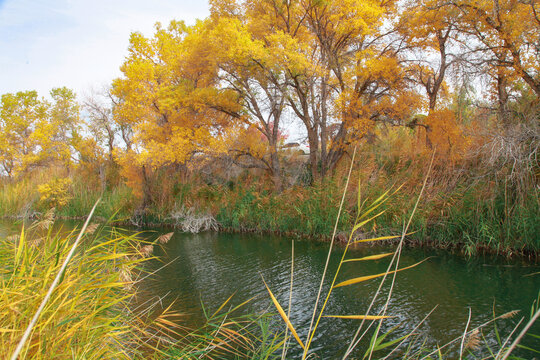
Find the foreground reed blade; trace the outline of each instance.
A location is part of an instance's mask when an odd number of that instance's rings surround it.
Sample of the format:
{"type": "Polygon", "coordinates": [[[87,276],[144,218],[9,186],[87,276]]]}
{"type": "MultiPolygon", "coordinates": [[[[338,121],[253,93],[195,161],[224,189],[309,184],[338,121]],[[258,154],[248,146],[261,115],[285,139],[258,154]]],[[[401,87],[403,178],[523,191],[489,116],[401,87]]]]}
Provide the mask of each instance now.
{"type": "Polygon", "coordinates": [[[355,278],[347,280],[337,284],[332,288],[339,288],[339,287],[351,285],[366,281],[377,278],[392,274],[409,269],[413,268],[428,260],[429,258],[421,261],[417,263],[404,268],[402,268],[398,270],[389,271],[382,273],[373,275],[369,275],[355,278]]]}
{"type": "Polygon", "coordinates": [[[290,321],[287,315],[275,297],[266,283],[263,277],[263,281],[265,285],[265,286],[268,291],[271,298],[280,315],[295,338],[300,346],[304,349],[305,349],[305,345],[304,344],[299,337],[294,327],[290,321]]]}
{"type": "MultiPolygon", "coordinates": [[[[53,292],[60,281],[79,243],[86,231],[87,227],[100,200],[99,198],[94,205],[85,222],[77,238],[62,265],[56,277],[50,287],[46,295],[42,301],[39,307],[24,333],[14,352],[11,357],[11,360],[15,360],[17,359],[40,316],[43,310],[51,297],[53,292]]],[[[21,244],[24,239],[22,236],[20,240],[21,244]]]]}
{"type": "Polygon", "coordinates": [[[340,205],[334,228],[326,261],[324,270],[322,275],[320,284],[314,306],[312,317],[309,328],[307,338],[306,346],[303,354],[302,359],[305,359],[308,353],[309,347],[313,337],[317,324],[315,324],[315,328],[313,328],[322,289],[330,260],[331,254],[337,231],[337,229],[345,200],[345,198],[353,168],[357,150],[357,147],[355,146],[349,170],[340,205]]]}
{"type": "MultiPolygon", "coordinates": [[[[416,201],[415,205],[406,225],[403,228],[400,241],[387,269],[387,274],[383,275],[377,291],[374,295],[368,309],[367,313],[369,314],[378,296],[395,260],[395,267],[391,284],[382,314],[386,314],[392,294],[401,257],[401,252],[404,240],[409,230],[410,225],[415,214],[427,184],[428,179],[431,173],[435,156],[436,150],[434,150],[431,159],[429,167],[423,182],[422,187],[416,201]]],[[[357,340],[357,338],[365,321],[363,319],[355,334],[343,358],[344,360],[350,355],[352,351],[358,344],[374,322],[371,323],[371,324],[357,340]]],[[[375,331],[374,338],[377,338],[383,320],[381,320],[375,331]]],[[[369,354],[369,360],[371,359],[375,347],[371,347],[369,354]]]]}

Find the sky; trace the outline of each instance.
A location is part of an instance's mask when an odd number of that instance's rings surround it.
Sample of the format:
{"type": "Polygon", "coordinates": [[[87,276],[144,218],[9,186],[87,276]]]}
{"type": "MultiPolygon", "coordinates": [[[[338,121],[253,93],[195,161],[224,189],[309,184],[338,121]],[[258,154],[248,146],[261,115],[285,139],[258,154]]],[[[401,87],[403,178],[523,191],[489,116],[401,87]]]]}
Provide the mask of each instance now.
{"type": "Polygon", "coordinates": [[[0,0],[0,94],[29,90],[37,90],[40,96],[46,96],[52,88],[65,86],[74,90],[81,97],[110,84],[111,80],[122,75],[119,69],[127,52],[130,32],[137,31],[151,37],[154,30],[154,24],[159,21],[165,26],[172,19],[185,21],[189,24],[193,24],[197,18],[202,19],[208,15],[208,2],[203,0],[0,0]]]}

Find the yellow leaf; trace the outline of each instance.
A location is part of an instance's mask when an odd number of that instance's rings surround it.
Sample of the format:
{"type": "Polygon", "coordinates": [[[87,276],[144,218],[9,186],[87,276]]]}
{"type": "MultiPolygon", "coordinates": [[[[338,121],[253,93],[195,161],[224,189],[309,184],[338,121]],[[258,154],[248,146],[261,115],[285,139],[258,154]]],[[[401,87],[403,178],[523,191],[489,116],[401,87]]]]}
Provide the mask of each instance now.
{"type": "Polygon", "coordinates": [[[395,253],[383,253],[385,254],[380,254],[364,257],[361,258],[344,260],[343,263],[348,262],[363,261],[376,260],[390,256],[394,254],[395,253]]]}
{"type": "Polygon", "coordinates": [[[266,283],[263,277],[263,281],[266,287],[273,302],[282,318],[285,322],[287,326],[299,344],[304,350],[306,348],[305,347],[303,343],[299,337],[291,322],[289,320],[286,314],[281,306],[271,291],[266,283]]]}
{"type": "Polygon", "coordinates": [[[415,267],[420,264],[427,260],[428,259],[425,259],[413,265],[397,270],[387,272],[373,275],[369,275],[351,279],[340,283],[334,286],[334,288],[351,285],[370,280],[376,278],[391,274],[405,270],[415,267]]]}
{"type": "Polygon", "coordinates": [[[332,318],[350,319],[365,320],[377,320],[389,318],[392,316],[383,316],[363,315],[328,315],[323,317],[332,318]]]}

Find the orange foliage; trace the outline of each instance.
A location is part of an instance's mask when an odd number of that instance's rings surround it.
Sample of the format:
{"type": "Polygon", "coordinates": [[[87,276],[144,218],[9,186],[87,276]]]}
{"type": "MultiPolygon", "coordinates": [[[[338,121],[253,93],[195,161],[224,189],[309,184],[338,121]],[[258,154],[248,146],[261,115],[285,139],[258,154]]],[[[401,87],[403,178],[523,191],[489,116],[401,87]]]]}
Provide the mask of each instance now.
{"type": "Polygon", "coordinates": [[[469,138],[465,135],[462,128],[456,120],[455,113],[448,109],[443,109],[436,111],[432,111],[430,115],[426,118],[425,122],[428,127],[428,129],[424,144],[424,151],[430,153],[435,150],[438,158],[453,163],[463,158],[470,142],[469,138]]]}

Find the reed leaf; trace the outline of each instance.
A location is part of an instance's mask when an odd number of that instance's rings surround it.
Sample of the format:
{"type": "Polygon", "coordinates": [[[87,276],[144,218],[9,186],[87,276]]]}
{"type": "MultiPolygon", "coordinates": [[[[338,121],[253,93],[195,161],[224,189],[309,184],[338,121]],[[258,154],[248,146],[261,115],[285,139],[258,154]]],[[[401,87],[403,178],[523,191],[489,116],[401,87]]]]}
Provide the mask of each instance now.
{"type": "Polygon", "coordinates": [[[351,243],[354,244],[370,242],[379,241],[390,240],[394,239],[401,238],[401,235],[398,235],[394,236],[385,236],[374,238],[357,240],[351,243]]]}
{"type": "Polygon", "coordinates": [[[357,230],[361,228],[365,225],[386,212],[386,210],[382,211],[370,218],[361,222],[356,224],[353,228],[351,232],[351,234],[354,234],[357,230]]]}
{"type": "Polygon", "coordinates": [[[234,296],[235,294],[234,292],[226,301],[222,303],[220,307],[216,310],[212,316],[212,318],[216,316],[226,305],[234,296]]]}
{"type": "Polygon", "coordinates": [[[429,258],[421,261],[415,264],[396,270],[386,272],[378,274],[359,277],[344,281],[336,285],[332,288],[336,288],[355,284],[367,281],[373,279],[381,277],[402,271],[413,268],[419,265],[429,259],[429,258]]]}
{"type": "Polygon", "coordinates": [[[395,253],[391,252],[393,253],[388,253],[373,255],[360,258],[350,259],[344,260],[343,263],[349,262],[364,261],[377,260],[390,256],[391,256],[395,253]]]}
{"type": "Polygon", "coordinates": [[[275,297],[263,278],[263,281],[268,292],[277,310],[298,343],[302,348],[302,349],[306,349],[304,344],[299,337],[294,327],[283,309],[275,297]]]}
{"type": "Polygon", "coordinates": [[[379,320],[393,317],[391,316],[385,316],[365,315],[326,315],[322,317],[329,318],[352,319],[361,320],[379,320]]]}

